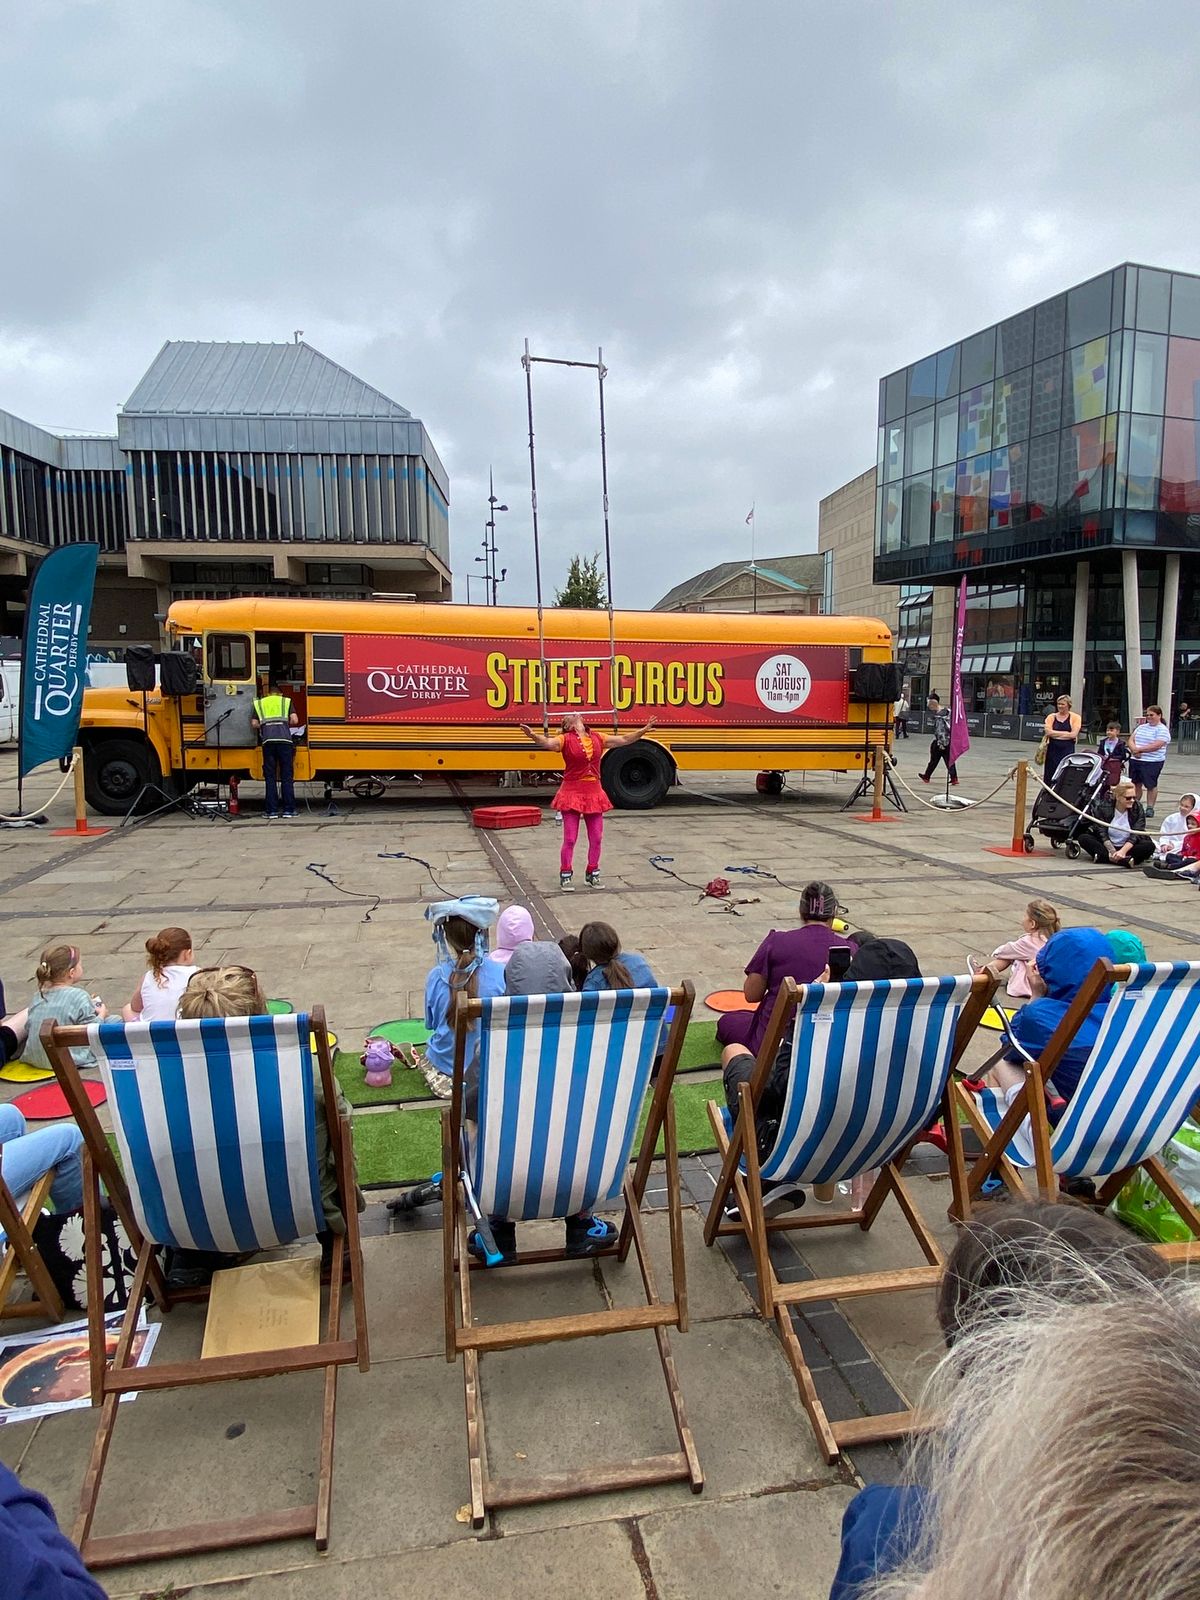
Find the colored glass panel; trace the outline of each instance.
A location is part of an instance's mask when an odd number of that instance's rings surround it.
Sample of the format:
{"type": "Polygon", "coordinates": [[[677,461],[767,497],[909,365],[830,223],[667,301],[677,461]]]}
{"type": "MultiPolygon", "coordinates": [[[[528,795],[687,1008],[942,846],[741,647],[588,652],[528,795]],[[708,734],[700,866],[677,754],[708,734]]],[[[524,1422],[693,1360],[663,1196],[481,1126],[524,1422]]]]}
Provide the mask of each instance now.
{"type": "Polygon", "coordinates": [[[1166,391],[1166,413],[1171,417],[1200,418],[1200,340],[1172,337],[1169,342],[1166,391]]]}
{"type": "Polygon", "coordinates": [[[1134,416],[1129,419],[1127,455],[1124,465],[1123,503],[1131,509],[1150,510],[1156,509],[1159,499],[1159,469],[1161,460],[1163,436],[1163,421],[1160,417],[1134,416]]]}
{"type": "Polygon", "coordinates": [[[1067,294],[1067,345],[1073,347],[1092,341],[1107,333],[1110,322],[1112,289],[1111,274],[1105,274],[1069,290],[1067,294]]]}
{"type": "Polygon", "coordinates": [[[951,465],[958,459],[958,399],[951,399],[939,403],[936,412],[935,464],[939,466],[951,465]]]}
{"type": "Polygon", "coordinates": [[[1102,417],[1106,412],[1107,387],[1108,339],[1106,334],[1069,351],[1071,386],[1063,422],[1079,423],[1102,417]]]}
{"type": "Polygon", "coordinates": [[[1171,277],[1169,273],[1140,267],[1138,275],[1136,326],[1140,329],[1161,333],[1168,333],[1171,277]]]}
{"type": "Polygon", "coordinates": [[[957,498],[957,530],[961,535],[985,531],[987,527],[991,456],[990,452],[967,461],[960,461],[957,466],[956,492],[957,498]]]}
{"type": "Polygon", "coordinates": [[[956,394],[961,387],[959,376],[960,372],[960,346],[956,344],[943,350],[937,355],[936,382],[937,398],[943,399],[956,394]]]}
{"type": "Polygon", "coordinates": [[[1167,364],[1167,337],[1160,334],[1138,332],[1125,335],[1127,344],[1131,341],[1133,347],[1128,408],[1136,412],[1163,414],[1167,364]]]}
{"type": "Polygon", "coordinates": [[[885,405],[885,421],[890,422],[904,415],[906,403],[907,381],[906,369],[890,375],[886,380],[885,405]]]}
{"type": "Polygon", "coordinates": [[[1087,512],[1099,510],[1104,503],[1104,469],[1115,466],[1115,418],[1103,417],[1063,430],[1060,455],[1059,482],[1059,508],[1087,512]]]}
{"type": "Polygon", "coordinates": [[[1040,360],[1059,354],[1065,347],[1066,295],[1059,295],[1035,308],[1035,331],[1034,350],[1035,360],[1040,360]]]}
{"type": "Polygon", "coordinates": [[[882,549],[888,553],[898,551],[901,547],[902,485],[898,482],[885,485],[882,496],[881,521],[882,549]]]}
{"type": "Polygon", "coordinates": [[[885,480],[892,481],[900,478],[903,474],[905,423],[901,420],[890,424],[886,427],[884,470],[885,480]]]}
{"type": "Polygon", "coordinates": [[[1059,435],[1057,431],[1032,438],[1029,447],[1027,499],[1030,519],[1053,515],[1057,508],[1058,494],[1058,473],[1059,435]]]}
{"type": "Polygon", "coordinates": [[[963,390],[970,390],[990,382],[995,374],[996,330],[993,326],[963,341],[961,376],[963,390]]]}
{"type": "Polygon", "coordinates": [[[1172,278],[1172,288],[1170,314],[1170,334],[1194,338],[1200,337],[1200,277],[1175,273],[1172,278]]]}
{"type": "Polygon", "coordinates": [[[907,480],[904,487],[903,524],[902,544],[906,549],[928,545],[930,541],[932,508],[932,480],[929,472],[907,480]]]}
{"type": "Polygon", "coordinates": [[[955,534],[956,464],[945,467],[940,467],[933,473],[932,538],[934,543],[951,541],[955,534]]]}
{"type": "Polygon", "coordinates": [[[989,523],[992,528],[1012,527],[1016,520],[1023,520],[1027,475],[1027,451],[1021,443],[993,451],[989,492],[989,523]]]}
{"type": "Polygon", "coordinates": [[[959,403],[959,428],[958,451],[960,459],[991,449],[992,434],[993,384],[986,383],[966,391],[961,395],[959,403]]]}
{"type": "Polygon", "coordinates": [[[1169,514],[1190,514],[1200,512],[1200,424],[1190,420],[1168,418],[1164,424],[1159,508],[1169,514]]]}

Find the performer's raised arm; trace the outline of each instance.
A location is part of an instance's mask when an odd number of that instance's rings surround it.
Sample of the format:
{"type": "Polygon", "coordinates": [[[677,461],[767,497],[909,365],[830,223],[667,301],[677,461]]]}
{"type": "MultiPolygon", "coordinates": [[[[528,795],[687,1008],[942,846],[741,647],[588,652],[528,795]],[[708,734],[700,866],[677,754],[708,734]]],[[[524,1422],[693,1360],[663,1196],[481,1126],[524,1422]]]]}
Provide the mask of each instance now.
{"type": "Polygon", "coordinates": [[[623,736],[604,734],[604,744],[606,749],[622,748],[643,738],[656,726],[656,719],[652,718],[639,729],[623,736]]]}
{"type": "Polygon", "coordinates": [[[561,741],[557,738],[545,736],[536,732],[532,727],[522,724],[520,729],[533,743],[538,748],[547,751],[559,751],[561,741]]]}

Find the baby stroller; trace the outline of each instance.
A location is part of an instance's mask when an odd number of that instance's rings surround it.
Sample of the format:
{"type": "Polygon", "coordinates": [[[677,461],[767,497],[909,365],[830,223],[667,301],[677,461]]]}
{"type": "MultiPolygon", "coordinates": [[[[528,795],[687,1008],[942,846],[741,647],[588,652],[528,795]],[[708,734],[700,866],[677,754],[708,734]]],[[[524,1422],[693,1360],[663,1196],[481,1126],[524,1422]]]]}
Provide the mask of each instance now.
{"type": "Polygon", "coordinates": [[[1087,820],[1094,802],[1107,787],[1101,760],[1093,753],[1076,753],[1061,759],[1049,787],[1039,789],[1030,818],[1030,826],[1024,837],[1025,849],[1030,852],[1034,847],[1033,831],[1035,827],[1056,849],[1065,846],[1068,857],[1075,860],[1081,851],[1076,836],[1087,820]]]}

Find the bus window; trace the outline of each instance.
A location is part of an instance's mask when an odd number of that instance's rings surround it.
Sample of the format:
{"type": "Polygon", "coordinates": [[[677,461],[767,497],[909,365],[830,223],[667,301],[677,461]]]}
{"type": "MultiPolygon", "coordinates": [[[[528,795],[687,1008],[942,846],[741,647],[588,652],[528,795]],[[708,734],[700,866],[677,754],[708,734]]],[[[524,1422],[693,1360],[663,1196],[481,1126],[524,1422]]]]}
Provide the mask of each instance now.
{"type": "Polygon", "coordinates": [[[225,681],[246,682],[252,678],[252,649],[250,637],[240,634],[209,634],[207,642],[207,676],[212,681],[225,681]]]}

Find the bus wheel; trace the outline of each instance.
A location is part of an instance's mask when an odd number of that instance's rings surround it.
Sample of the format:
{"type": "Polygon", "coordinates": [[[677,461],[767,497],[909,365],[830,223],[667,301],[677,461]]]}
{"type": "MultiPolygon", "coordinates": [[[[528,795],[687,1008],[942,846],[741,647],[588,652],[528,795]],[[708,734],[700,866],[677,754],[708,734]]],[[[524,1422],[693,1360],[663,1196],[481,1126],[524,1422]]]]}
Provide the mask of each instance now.
{"type": "Polygon", "coordinates": [[[602,758],[601,773],[604,788],[616,808],[623,809],[649,809],[659,804],[668,794],[673,778],[672,762],[661,747],[648,740],[640,740],[631,745],[608,753],[602,758]]]}
{"type": "MultiPolygon", "coordinates": [[[[103,739],[92,744],[85,752],[85,791],[89,806],[101,815],[123,816],[129,813],[138,794],[145,784],[160,778],[157,761],[141,740],[103,739]]],[[[153,809],[157,797],[147,794],[138,807],[139,811],[153,809]]]]}

